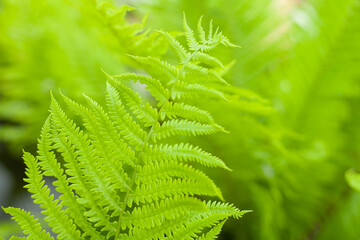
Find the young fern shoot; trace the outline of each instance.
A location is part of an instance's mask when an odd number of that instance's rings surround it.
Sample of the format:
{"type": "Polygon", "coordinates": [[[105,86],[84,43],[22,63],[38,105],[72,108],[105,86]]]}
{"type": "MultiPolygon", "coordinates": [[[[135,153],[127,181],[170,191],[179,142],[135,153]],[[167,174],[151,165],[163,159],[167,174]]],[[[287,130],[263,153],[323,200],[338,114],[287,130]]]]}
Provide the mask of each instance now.
{"type": "Polygon", "coordinates": [[[195,33],[188,25],[184,16],[184,29],[188,50],[167,32],[159,31],[176,53],[181,63],[174,65],[155,57],[130,56],[141,64],[149,75],[131,73],[113,76],[107,74],[106,109],[85,95],[86,106],[77,103],[62,94],[63,99],[72,113],[80,116],[83,122],[83,128],[71,120],[53,96],[51,102],[50,116],[45,122],[38,145],[38,157],[25,152],[24,157],[27,168],[26,186],[37,204],[42,208],[48,226],[40,226],[37,219],[23,210],[10,207],[3,209],[8,213],[20,224],[29,239],[54,239],[45,229],[50,227],[59,239],[131,239],[135,240],[158,239],[180,240],[187,239],[214,239],[219,234],[226,219],[230,217],[240,218],[249,211],[241,211],[229,203],[200,200],[209,196],[224,200],[220,190],[205,173],[193,167],[191,163],[195,162],[208,167],[218,167],[230,170],[221,159],[193,145],[183,142],[172,145],[166,142],[167,138],[173,136],[192,136],[212,134],[226,131],[220,125],[216,124],[210,113],[189,103],[189,99],[210,98],[226,99],[221,91],[208,87],[214,83],[227,84],[221,77],[224,67],[219,60],[207,53],[219,45],[235,47],[217,28],[214,32],[211,23],[207,35],[201,25],[201,18],[198,25],[199,41],[195,38],[195,33]],[[156,101],[156,107],[144,101],[139,94],[127,86],[128,81],[138,82],[145,85],[156,101]],[[53,184],[60,197],[55,201],[43,179],[44,175],[56,178],[53,184]],[[58,161],[56,156],[61,156],[62,160],[58,161]]]}

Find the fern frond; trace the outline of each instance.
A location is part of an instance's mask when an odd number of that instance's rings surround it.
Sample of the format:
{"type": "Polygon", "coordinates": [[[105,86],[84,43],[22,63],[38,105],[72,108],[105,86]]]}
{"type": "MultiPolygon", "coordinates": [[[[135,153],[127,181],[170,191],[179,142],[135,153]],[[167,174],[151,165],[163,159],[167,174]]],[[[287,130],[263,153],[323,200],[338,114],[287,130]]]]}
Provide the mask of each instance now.
{"type": "Polygon", "coordinates": [[[173,198],[167,198],[158,202],[153,203],[139,207],[135,207],[131,212],[127,212],[124,216],[122,226],[123,229],[128,228],[133,228],[141,227],[147,229],[152,228],[156,226],[160,226],[166,221],[176,221],[180,217],[186,216],[190,216],[192,211],[200,211],[198,210],[206,211],[207,209],[205,204],[201,201],[195,198],[183,197],[178,196],[173,198]]]}
{"type": "Polygon", "coordinates": [[[97,112],[92,111],[78,104],[66,96],[62,95],[64,100],[72,111],[76,114],[80,115],[83,118],[84,124],[87,128],[93,146],[94,145],[98,155],[105,157],[104,166],[107,170],[110,182],[114,183],[114,187],[121,189],[127,189],[130,181],[126,174],[123,172],[122,163],[126,163],[133,167],[135,166],[134,160],[135,154],[124,142],[116,138],[117,133],[106,113],[102,110],[100,106],[89,97],[85,96],[88,102],[97,112]]]}
{"type": "Polygon", "coordinates": [[[117,91],[122,93],[122,97],[127,106],[129,106],[135,116],[142,122],[143,122],[145,127],[152,126],[156,120],[158,112],[157,109],[151,107],[148,103],[144,104],[140,96],[131,89],[124,84],[119,81],[116,80],[112,77],[108,75],[107,74],[107,78],[111,85],[116,88],[117,91]]]}
{"type": "Polygon", "coordinates": [[[199,52],[194,55],[194,61],[207,65],[211,67],[218,67],[222,68],[224,67],[220,60],[216,58],[205,53],[199,52]]]}
{"type": "Polygon", "coordinates": [[[208,232],[207,233],[202,235],[198,240],[212,240],[216,239],[219,234],[220,234],[222,226],[224,225],[225,221],[223,221],[221,222],[214,227],[208,232]]]}
{"type": "MultiPolygon", "coordinates": [[[[148,229],[144,230],[140,229],[135,229],[132,234],[134,239],[164,239],[164,238],[173,240],[182,239],[193,239],[199,236],[197,235],[202,232],[201,230],[211,225],[216,224],[223,219],[233,216],[228,210],[231,210],[232,206],[228,205],[218,205],[210,203],[203,202],[206,206],[207,211],[193,211],[191,216],[183,216],[173,221],[164,222],[161,226],[148,229]]],[[[236,213],[236,217],[240,218],[249,211],[240,211],[236,213]]]]}
{"type": "Polygon", "coordinates": [[[195,51],[199,49],[200,48],[200,44],[196,41],[195,36],[193,31],[188,25],[186,20],[185,13],[183,15],[183,27],[186,39],[188,46],[191,51],[195,51]]]}
{"type": "Polygon", "coordinates": [[[180,62],[184,62],[185,60],[189,58],[190,54],[172,35],[171,37],[171,34],[167,32],[161,31],[157,31],[164,36],[167,41],[169,45],[177,55],[180,62]]]}
{"type": "MultiPolygon", "coordinates": [[[[158,141],[170,137],[207,135],[226,130],[215,122],[209,112],[186,102],[196,97],[226,99],[221,91],[209,88],[201,83],[194,83],[196,79],[191,79],[191,73],[201,72],[206,77],[211,78],[215,67],[222,68],[221,63],[207,54],[203,54],[207,47],[213,47],[220,35],[216,31],[211,40],[204,43],[197,43],[194,39],[194,33],[184,19],[184,27],[189,43],[189,53],[169,34],[163,32],[181,59],[177,66],[160,59],[151,57],[132,57],[144,65],[150,76],[135,74],[125,74],[113,76],[105,73],[107,80],[106,109],[84,93],[85,105],[80,104],[62,94],[62,98],[71,112],[81,117],[81,123],[72,121],[56,99],[51,94],[50,116],[45,123],[39,142],[37,159],[28,153],[24,154],[28,177],[26,186],[33,195],[35,202],[45,209],[42,213],[47,215],[46,220],[59,239],[154,239],[191,239],[198,236],[208,239],[216,235],[222,225],[217,223],[231,217],[239,218],[244,213],[231,205],[217,202],[206,202],[199,199],[211,197],[223,198],[221,191],[205,173],[192,167],[190,162],[196,162],[207,166],[227,168],[223,161],[195,146],[185,143],[170,145],[157,144],[158,141]],[[145,84],[157,102],[155,107],[144,101],[138,93],[125,84],[130,81],[145,84]],[[60,193],[60,198],[55,200],[48,187],[44,186],[43,175],[54,177],[55,190],[60,193]],[[64,158],[63,166],[57,161],[57,156],[64,158]],[[201,67],[206,61],[209,68],[201,67]],[[213,230],[209,229],[216,225],[213,230]]],[[[108,13],[115,18],[122,18],[124,12],[108,13]]]]}
{"type": "Polygon", "coordinates": [[[202,22],[203,16],[201,16],[197,24],[197,29],[199,36],[200,42],[201,44],[205,44],[206,42],[206,34],[202,26],[202,22]]]}
{"type": "Polygon", "coordinates": [[[185,104],[186,103],[178,103],[166,102],[163,107],[161,112],[160,113],[160,120],[164,120],[166,116],[167,118],[171,119],[175,118],[179,118],[179,117],[199,122],[201,123],[212,124],[215,122],[209,112],[206,111],[198,108],[194,106],[185,104]]]}
{"type": "Polygon", "coordinates": [[[104,178],[106,170],[101,162],[101,158],[97,155],[91,142],[86,134],[82,131],[70,120],[67,117],[56,100],[52,97],[51,105],[51,109],[52,119],[58,131],[59,131],[67,137],[68,141],[75,145],[79,153],[78,161],[82,162],[85,171],[92,183],[92,191],[100,195],[102,200],[102,204],[109,204],[110,210],[120,211],[119,199],[119,195],[116,195],[114,187],[108,179],[104,178]]]}
{"type": "Polygon", "coordinates": [[[44,185],[44,181],[38,165],[38,163],[34,156],[29,153],[25,152],[23,157],[27,168],[26,174],[28,178],[24,179],[28,184],[25,186],[32,195],[35,203],[40,205],[40,207],[44,209],[42,213],[48,216],[45,219],[53,229],[54,232],[58,234],[58,239],[83,239],[80,235],[80,231],[76,229],[76,225],[74,225],[72,220],[66,214],[64,210],[62,210],[62,203],[59,203],[59,200],[54,200],[54,195],[50,195],[50,190],[47,185],[44,185]]]}
{"type": "Polygon", "coordinates": [[[150,162],[155,162],[159,160],[170,161],[192,161],[197,162],[205,166],[212,167],[220,167],[225,169],[230,170],[221,159],[212,155],[209,153],[204,151],[200,148],[196,146],[193,146],[187,143],[183,143],[179,144],[172,145],[146,145],[146,151],[144,151],[143,159],[145,163],[150,162]]]}
{"type": "MultiPolygon", "coordinates": [[[[17,208],[11,207],[7,207],[9,208],[3,208],[6,213],[10,214],[15,221],[20,225],[23,230],[24,234],[25,234],[29,237],[26,239],[35,240],[53,240],[54,238],[49,233],[42,229],[40,223],[38,223],[38,219],[36,218],[28,212],[24,210],[17,208]]],[[[11,239],[16,239],[15,237],[11,239]]]]}
{"type": "Polygon", "coordinates": [[[190,84],[183,82],[178,81],[173,90],[171,94],[171,98],[174,100],[181,99],[185,99],[200,98],[206,96],[215,98],[220,99],[227,100],[223,93],[215,89],[211,89],[200,84],[190,84]]]}
{"type": "Polygon", "coordinates": [[[88,221],[83,215],[85,209],[77,201],[77,199],[73,193],[71,187],[69,187],[69,182],[65,175],[63,170],[60,165],[57,161],[54,153],[49,151],[52,147],[51,131],[50,118],[48,118],[45,123],[43,127],[40,139],[38,144],[39,164],[44,172],[43,174],[46,176],[51,176],[57,179],[52,183],[56,188],[57,191],[62,194],[59,198],[62,202],[64,206],[67,206],[66,212],[70,214],[74,220],[75,223],[83,230],[84,234],[83,236],[90,236],[93,240],[93,238],[102,239],[99,233],[94,230],[91,225],[88,221]]]}
{"type": "Polygon", "coordinates": [[[160,58],[151,57],[147,57],[131,56],[133,58],[144,66],[144,69],[152,76],[163,81],[163,85],[165,82],[165,84],[177,78],[179,71],[176,67],[163,60],[158,59],[160,58]]]}
{"type": "MultiPolygon", "coordinates": [[[[95,117],[97,126],[98,125],[101,135],[101,140],[105,142],[106,147],[108,148],[108,152],[114,151],[111,155],[115,160],[110,160],[112,164],[116,164],[116,161],[119,160],[130,165],[134,167],[136,159],[135,158],[135,154],[127,145],[121,138],[120,140],[118,133],[115,128],[107,113],[104,111],[100,105],[89,97],[85,95],[87,102],[91,109],[90,110],[91,116],[95,117]]],[[[119,170],[121,167],[119,165],[119,170]]]]}
{"type": "Polygon", "coordinates": [[[227,47],[240,48],[240,46],[236,45],[232,43],[231,43],[229,39],[223,35],[221,35],[221,43],[225,46],[227,47]]]}
{"type": "Polygon", "coordinates": [[[160,81],[149,76],[131,73],[130,73],[125,74],[112,76],[116,79],[122,80],[125,81],[129,81],[140,82],[141,84],[145,84],[147,89],[149,89],[149,90],[154,97],[159,103],[158,107],[159,106],[163,106],[162,105],[169,97],[169,91],[162,85],[160,81]]]}
{"type": "Polygon", "coordinates": [[[133,202],[137,204],[148,202],[157,201],[160,199],[164,199],[168,197],[183,196],[193,196],[197,195],[218,196],[218,190],[209,188],[206,182],[199,182],[191,179],[185,178],[183,179],[160,179],[156,182],[151,183],[141,184],[129,195],[128,206],[131,207],[133,202]]]}
{"type": "Polygon", "coordinates": [[[102,230],[109,231],[109,234],[115,234],[116,228],[115,224],[109,221],[110,220],[109,209],[107,208],[103,208],[99,204],[99,196],[92,190],[92,186],[87,182],[87,179],[83,169],[83,164],[77,161],[78,154],[75,150],[75,147],[69,143],[68,139],[54,130],[52,137],[55,143],[54,147],[60,152],[66,162],[65,167],[67,168],[66,173],[70,176],[68,180],[72,183],[71,187],[78,193],[79,197],[77,200],[82,206],[91,210],[86,210],[83,215],[91,222],[95,223],[96,227],[102,226],[102,230]]]}
{"type": "Polygon", "coordinates": [[[140,185],[140,182],[144,183],[148,183],[155,182],[162,179],[171,179],[171,177],[177,177],[184,178],[188,179],[192,181],[201,182],[205,183],[212,192],[216,192],[218,197],[223,200],[222,194],[220,190],[210,178],[205,174],[202,171],[194,169],[192,166],[179,163],[171,161],[159,161],[154,163],[150,163],[146,165],[138,171],[138,177],[136,180],[137,185],[140,185]]]}
{"type": "Polygon", "coordinates": [[[235,208],[231,205],[224,203],[218,203],[209,201],[206,204],[208,211],[202,212],[198,212],[194,214],[184,222],[184,224],[175,231],[173,233],[173,239],[193,239],[193,237],[198,237],[198,234],[202,232],[202,230],[210,225],[217,224],[220,220],[225,219],[229,217],[240,218],[249,211],[240,211],[235,208]]]}
{"type": "Polygon", "coordinates": [[[171,136],[180,135],[187,136],[206,135],[213,134],[220,131],[226,131],[222,127],[216,124],[203,124],[198,122],[186,120],[171,119],[173,120],[168,120],[163,122],[161,126],[159,124],[154,127],[153,133],[151,137],[154,142],[171,136]]]}
{"type": "Polygon", "coordinates": [[[126,111],[117,91],[110,83],[107,83],[107,91],[106,95],[110,118],[113,121],[116,128],[124,137],[131,145],[135,145],[136,148],[140,148],[146,140],[147,134],[133,119],[126,111]]]}
{"type": "MultiPolygon", "coordinates": [[[[228,84],[221,76],[222,72],[220,71],[223,70],[227,67],[226,66],[219,71],[217,70],[219,69],[215,69],[207,70],[203,71],[202,67],[193,69],[191,67],[184,69],[184,73],[183,74],[184,78],[184,82],[191,83],[200,84],[207,87],[208,88],[212,85],[216,86],[216,91],[220,87],[219,84],[224,84],[228,86],[229,86],[229,82],[228,84]]],[[[222,95],[221,98],[223,98],[222,95]]]]}

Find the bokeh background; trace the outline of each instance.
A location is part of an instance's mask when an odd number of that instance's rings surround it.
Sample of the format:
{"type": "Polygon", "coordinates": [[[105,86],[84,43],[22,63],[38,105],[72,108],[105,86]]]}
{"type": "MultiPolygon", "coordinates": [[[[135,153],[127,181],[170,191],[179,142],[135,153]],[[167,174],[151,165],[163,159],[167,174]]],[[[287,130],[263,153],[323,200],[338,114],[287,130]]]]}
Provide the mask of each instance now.
{"type": "MultiPolygon", "coordinates": [[[[163,29],[171,32],[181,40],[181,26],[184,11],[190,25],[195,26],[201,15],[205,22],[212,20],[232,42],[243,47],[239,49],[220,49],[213,54],[228,63],[234,60],[233,65],[224,78],[234,86],[233,91],[240,96],[229,103],[218,102],[206,103],[217,120],[228,129],[231,133],[198,138],[197,144],[221,157],[233,171],[210,170],[209,174],[221,188],[226,199],[242,209],[251,209],[255,211],[240,220],[229,220],[225,225],[220,239],[257,239],[261,240],[294,239],[360,239],[360,195],[346,183],[345,173],[351,168],[353,173],[360,168],[360,0],[163,0],[111,1],[82,0],[76,1],[0,0],[0,206],[11,205],[35,210],[28,195],[23,189],[24,165],[21,158],[23,148],[35,154],[37,140],[41,127],[47,116],[51,90],[57,95],[59,89],[68,96],[79,101],[83,92],[101,102],[105,87],[105,79],[101,68],[113,75],[137,70],[137,66],[126,54],[173,57],[165,43],[153,30],[163,29]],[[123,14],[113,14],[120,8],[123,14]],[[123,3],[136,9],[123,7],[123,3]]],[[[0,236],[6,237],[19,230],[0,209],[0,236]]]]}

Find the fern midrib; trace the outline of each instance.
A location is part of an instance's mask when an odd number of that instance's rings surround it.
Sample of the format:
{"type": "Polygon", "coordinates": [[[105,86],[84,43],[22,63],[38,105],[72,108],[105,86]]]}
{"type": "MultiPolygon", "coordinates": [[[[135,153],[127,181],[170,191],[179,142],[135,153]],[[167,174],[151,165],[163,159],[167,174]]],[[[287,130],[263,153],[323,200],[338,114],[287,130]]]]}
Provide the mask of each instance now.
{"type": "MultiPolygon", "coordinates": [[[[117,229],[114,240],[118,240],[120,234],[122,217],[125,211],[127,206],[130,193],[131,192],[132,192],[136,177],[138,168],[138,161],[136,160],[135,162],[136,166],[132,177],[131,182],[125,196],[124,201],[123,207],[120,212],[117,229]]],[[[185,67],[191,60],[200,49],[208,43],[208,41],[206,41],[195,50],[183,64],[182,68],[181,68],[176,77],[176,78],[173,83],[169,92],[169,96],[167,100],[169,101],[171,98],[171,93],[172,93],[177,82],[178,82],[182,72],[184,71],[185,67]]],[[[155,126],[159,123],[159,117],[160,117],[164,107],[164,105],[162,105],[157,115],[155,120],[148,133],[146,139],[142,145],[139,155],[138,160],[141,161],[142,159],[143,152],[146,145],[151,138],[151,135],[154,130],[155,126]]]]}

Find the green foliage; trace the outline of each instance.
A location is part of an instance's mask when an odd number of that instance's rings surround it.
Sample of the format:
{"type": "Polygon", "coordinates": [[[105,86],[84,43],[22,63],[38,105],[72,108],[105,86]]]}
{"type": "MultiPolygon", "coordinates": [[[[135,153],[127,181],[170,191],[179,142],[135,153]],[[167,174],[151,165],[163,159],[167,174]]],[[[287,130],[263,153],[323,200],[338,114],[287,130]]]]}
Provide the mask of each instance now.
{"type": "MultiPolygon", "coordinates": [[[[184,28],[189,50],[185,49],[178,41],[166,32],[161,32],[179,55],[179,64],[174,65],[155,57],[132,57],[144,66],[156,66],[157,71],[149,72],[150,76],[135,74],[127,74],[112,76],[107,73],[106,109],[85,94],[85,104],[80,104],[63,95],[62,96],[71,113],[81,117],[83,124],[79,125],[72,120],[53,96],[51,100],[50,115],[44,124],[38,144],[38,156],[25,152],[23,158],[26,165],[26,186],[36,204],[40,205],[47,224],[59,239],[215,239],[228,217],[240,218],[249,211],[241,211],[231,204],[205,199],[209,197],[217,197],[223,200],[222,192],[205,173],[192,166],[191,162],[211,167],[220,167],[229,170],[223,161],[198,147],[185,143],[172,145],[166,144],[168,137],[206,135],[226,131],[216,123],[208,111],[198,108],[187,101],[196,98],[224,98],[222,92],[207,85],[215,81],[218,85],[224,82],[218,74],[219,66],[201,65],[210,59],[220,64],[220,61],[206,53],[218,45],[233,46],[223,34],[217,30],[199,43],[184,19],[184,28]],[[125,84],[129,81],[139,82],[145,85],[157,102],[146,101],[136,92],[125,84]],[[54,177],[53,185],[60,196],[56,200],[43,176],[54,177]],[[202,76],[202,81],[197,81],[197,76],[202,76]]],[[[3,210],[12,215],[29,239],[52,239],[49,233],[42,229],[37,219],[23,210],[17,208],[9,207],[3,210]]]]}
{"type": "MultiPolygon", "coordinates": [[[[163,0],[131,1],[137,11],[128,6],[118,7],[110,1],[79,1],[75,3],[27,1],[4,1],[0,19],[0,53],[3,57],[0,61],[1,117],[0,135],[6,135],[6,142],[18,147],[34,141],[46,116],[49,89],[61,88],[63,94],[77,100],[80,93],[85,92],[94,99],[82,98],[79,105],[68,97],[63,98],[70,110],[65,112],[91,141],[95,155],[107,154],[106,159],[119,159],[125,172],[114,171],[109,160],[103,168],[110,172],[109,181],[117,187],[121,201],[128,184],[124,174],[129,177],[135,164],[128,156],[137,156],[148,136],[149,128],[155,126],[149,140],[154,144],[144,146],[141,162],[144,166],[134,186],[146,181],[153,183],[137,190],[140,194],[128,200],[132,203],[131,209],[149,201],[143,194],[154,187],[161,188],[165,197],[169,197],[169,185],[194,186],[207,196],[211,193],[236,204],[240,208],[253,209],[255,213],[248,216],[239,224],[235,221],[228,221],[219,235],[219,239],[340,239],[359,239],[360,209],[360,193],[354,190],[358,184],[356,173],[360,170],[360,67],[360,14],[360,0],[322,0],[300,1],[268,0],[230,0],[225,2],[218,0],[163,0]],[[109,74],[106,99],[101,97],[105,90],[99,65],[109,74]],[[128,66],[140,67],[151,75],[144,75],[138,72],[116,75],[112,74],[127,72],[128,66]],[[145,21],[139,13],[149,12],[147,24],[158,31],[143,30],[145,21]],[[209,24],[202,26],[201,22],[212,22],[220,27],[224,33],[219,36],[209,24]],[[220,42],[229,45],[224,35],[242,48],[225,48],[220,42]],[[174,32],[168,33],[160,29],[176,29],[184,25],[185,33],[174,32]],[[102,136],[106,133],[119,133],[119,138],[113,139],[102,136]],[[207,182],[208,189],[193,183],[195,178],[197,182],[207,182]],[[211,167],[230,168],[234,171],[218,171],[211,167]],[[206,134],[228,130],[230,134],[206,134]],[[170,180],[168,176],[175,173],[180,177],[170,180]],[[113,125],[116,131],[102,127],[113,125]],[[210,54],[207,50],[218,44],[210,54]],[[84,125],[78,125],[80,118],[84,120],[84,125]],[[101,117],[105,112],[110,120],[101,117]],[[184,11],[187,17],[180,21],[184,11]],[[165,53],[166,45],[172,50],[165,53]],[[222,194],[214,182],[221,186],[222,194]],[[226,159],[227,166],[219,159],[226,159]],[[188,25],[197,26],[191,30],[188,25]],[[190,48],[183,48],[186,42],[190,48]],[[160,124],[153,124],[156,118],[160,124]]],[[[210,239],[219,234],[223,221],[196,235],[201,239],[210,239]]],[[[173,228],[171,222],[153,230],[154,235],[159,230],[173,228]]],[[[53,148],[56,157],[60,156],[59,148],[53,148]]],[[[152,191],[148,198],[161,197],[152,191]]],[[[185,230],[179,230],[177,235],[180,239],[185,230]]],[[[54,121],[50,119],[48,124],[53,125],[54,121]]]]}
{"type": "Polygon", "coordinates": [[[0,62],[0,93],[1,97],[0,108],[0,119],[2,123],[0,134],[0,140],[8,145],[14,154],[18,155],[23,147],[31,148],[35,145],[34,138],[40,130],[48,108],[48,92],[52,89],[61,89],[71,97],[80,97],[83,90],[99,101],[105,89],[101,80],[102,74],[100,66],[110,72],[124,71],[131,64],[136,64],[125,55],[128,54],[155,56],[162,55],[166,49],[166,44],[160,40],[157,33],[150,33],[145,27],[145,21],[138,23],[129,20],[130,11],[134,9],[125,5],[116,8],[111,2],[85,0],[74,2],[69,2],[60,0],[41,2],[34,0],[1,1],[0,28],[0,53],[3,57],[0,62]]]}
{"type": "Polygon", "coordinates": [[[360,177],[359,173],[358,173],[353,170],[350,170],[346,172],[346,179],[349,184],[354,190],[359,191],[360,191],[360,177]]]}
{"type": "Polygon", "coordinates": [[[25,234],[28,234],[28,238],[31,239],[53,239],[53,237],[51,237],[49,233],[45,232],[45,230],[43,230],[38,222],[38,219],[36,219],[29,213],[23,210],[17,208],[9,207],[4,211],[12,215],[17,223],[22,227],[25,234]]]}
{"type": "MultiPolygon", "coordinates": [[[[229,1],[225,4],[218,0],[180,0],[168,5],[162,0],[154,0],[138,4],[137,8],[156,13],[150,24],[156,26],[161,24],[172,15],[179,16],[181,11],[186,11],[189,22],[194,22],[197,15],[204,15],[204,19],[212,19],[224,30],[225,34],[243,48],[238,51],[222,50],[213,54],[219,58],[230,55],[236,60],[234,66],[226,75],[229,82],[237,86],[249,89],[268,99],[268,106],[260,99],[241,102],[237,108],[235,103],[212,105],[215,118],[221,116],[223,126],[231,132],[230,136],[208,137],[199,140],[198,144],[216,149],[218,155],[225,159],[230,159],[228,165],[235,170],[230,176],[214,173],[214,178],[229,187],[222,189],[233,201],[237,200],[241,206],[251,206],[256,214],[249,216],[241,226],[226,224],[228,236],[236,239],[358,239],[359,235],[355,229],[360,221],[360,213],[355,206],[360,205],[359,198],[350,191],[344,179],[344,172],[351,167],[359,168],[359,106],[360,93],[359,88],[360,71],[359,39],[359,1],[325,1],[321,0],[303,1],[229,1]],[[250,103],[257,103],[261,107],[258,112],[250,103]],[[269,111],[261,110],[270,105],[269,111]]],[[[175,17],[166,22],[170,27],[182,24],[175,17]]]]}

